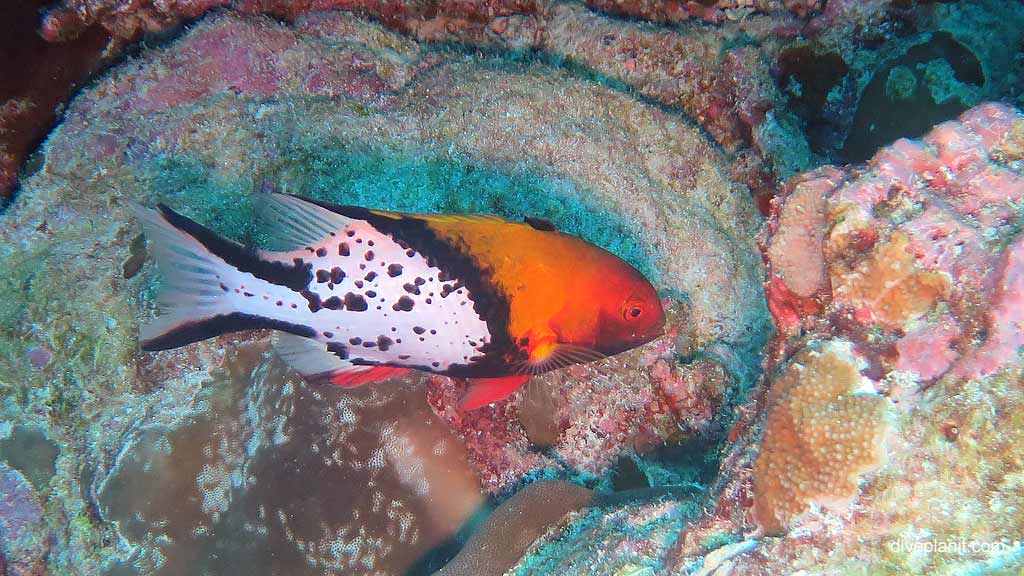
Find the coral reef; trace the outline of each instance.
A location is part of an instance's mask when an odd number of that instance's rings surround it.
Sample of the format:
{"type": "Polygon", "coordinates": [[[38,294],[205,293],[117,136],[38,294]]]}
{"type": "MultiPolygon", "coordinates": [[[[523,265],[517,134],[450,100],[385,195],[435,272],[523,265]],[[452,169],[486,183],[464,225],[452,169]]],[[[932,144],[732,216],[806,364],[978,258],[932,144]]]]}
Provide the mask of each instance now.
{"type": "MultiPolygon", "coordinates": [[[[976,104],[987,98],[1019,99],[1020,33],[1024,9],[1019,3],[829,2],[499,2],[236,2],[112,68],[77,95],[0,221],[0,369],[1,532],[6,573],[112,574],[246,573],[331,574],[461,573],[758,574],[871,571],[916,574],[1013,571],[1021,567],[1022,342],[1024,117],[1007,103],[976,104]],[[127,203],[164,201],[222,234],[255,245],[250,195],[269,187],[337,202],[398,210],[542,217],[624,257],[654,280],[670,313],[666,335],[637,351],[539,377],[507,400],[472,412],[458,407],[465,382],[414,375],[351,391],[310,387],[288,372],[268,348],[266,332],[231,335],[178,350],[142,355],[136,345],[138,318],[150,315],[157,278],[127,203]],[[866,165],[812,167],[822,160],[867,160],[866,165]],[[492,541],[510,542],[507,555],[489,553],[492,541]],[[671,25],[655,27],[602,12],[671,25]]],[[[122,39],[170,29],[226,2],[68,0],[45,16],[43,35],[61,41],[99,24],[122,39]]]]}
{"type": "Polygon", "coordinates": [[[33,576],[45,573],[45,563],[50,545],[43,515],[43,511],[33,488],[20,472],[0,462],[0,539],[0,567],[4,568],[3,574],[13,576],[33,576]]]}
{"type": "Polygon", "coordinates": [[[987,103],[964,114],[957,122],[942,123],[920,141],[901,140],[876,154],[864,170],[824,168],[789,184],[774,204],[767,249],[769,303],[789,349],[798,348],[808,330],[849,338],[865,353],[876,379],[896,370],[913,374],[927,385],[951,369],[961,377],[976,377],[1013,364],[1020,331],[1013,328],[1019,313],[1018,284],[1018,204],[1024,195],[1024,179],[1012,151],[1018,147],[1024,117],[1008,106],[987,103]]]}
{"type": "Polygon", "coordinates": [[[610,472],[637,452],[652,454],[637,476],[692,479],[714,466],[714,450],[692,462],[658,458],[653,451],[698,439],[717,443],[732,424],[732,408],[751,389],[770,328],[754,237],[761,223],[744,187],[730,181],[728,159],[699,129],[615,89],[545,63],[433,50],[347,13],[313,13],[289,23],[227,14],[206,19],[176,41],[127,61],[81,93],[46,144],[44,166],[22,182],[24,191],[3,214],[0,282],[17,297],[0,305],[0,388],[5,399],[2,418],[18,427],[45,420],[49,437],[62,445],[47,515],[69,530],[55,534],[48,569],[65,573],[172,573],[189,563],[215,572],[230,564],[258,574],[277,569],[298,573],[427,571],[444,563],[461,537],[455,530],[489,494],[501,498],[530,480],[560,475],[591,487],[611,484],[610,472]],[[632,260],[664,291],[671,315],[668,334],[640,351],[541,378],[508,401],[469,414],[458,408],[461,381],[404,379],[349,393],[305,388],[262,360],[239,364],[237,345],[266,334],[231,336],[173,351],[141,355],[136,344],[138,317],[149,314],[156,280],[126,201],[166,202],[234,239],[252,238],[249,194],[268,186],[340,202],[397,210],[539,216],[632,260]],[[376,500],[348,487],[372,482],[381,485],[381,502],[404,502],[400,510],[372,509],[376,500]],[[534,451],[522,420],[550,430],[548,452],[534,451]],[[452,501],[428,490],[416,474],[451,487],[452,501]],[[407,455],[396,437],[438,440],[407,455]],[[366,529],[358,548],[350,531],[357,516],[366,529]],[[216,370],[227,362],[231,378],[216,370]],[[350,432],[352,418],[366,424],[350,432]]]}
{"type": "MultiPolygon", "coordinates": [[[[770,346],[772,374],[741,410],[716,480],[707,490],[702,515],[678,523],[665,517],[657,527],[672,526],[675,534],[666,551],[659,536],[651,537],[653,573],[736,573],[762,575],[801,572],[930,574],[1017,573],[1024,564],[1021,516],[1015,513],[1021,504],[1020,416],[1024,393],[1018,339],[1020,306],[1020,137],[1024,115],[1003,104],[986,104],[965,112],[958,121],[939,125],[921,141],[902,140],[879,152],[866,166],[826,167],[791,179],[774,205],[764,251],[770,274],[765,286],[779,331],[770,346]],[[858,285],[869,265],[890,278],[874,298],[844,299],[835,295],[836,287],[858,285]],[[811,272],[796,269],[800,261],[816,267],[811,272]],[[941,278],[938,289],[926,279],[941,278]]],[[[613,574],[628,564],[636,543],[619,526],[602,528],[602,514],[578,519],[558,533],[542,538],[512,573],[528,574],[540,559],[569,557],[592,541],[611,552],[585,562],[553,565],[613,574]]],[[[680,514],[686,500],[666,502],[667,512],[680,514]]]]}
{"type": "Polygon", "coordinates": [[[805,512],[811,504],[836,503],[851,500],[858,492],[856,481],[857,475],[882,465],[885,456],[884,441],[890,426],[886,412],[891,402],[877,394],[864,393],[856,358],[834,340],[821,350],[810,349],[796,356],[773,383],[769,393],[766,423],[759,456],[754,468],[754,515],[767,533],[780,534],[784,526],[805,512]]]}
{"type": "Polygon", "coordinates": [[[110,38],[99,25],[86,28],[74,41],[60,44],[48,43],[37,35],[39,11],[49,3],[44,0],[31,1],[4,3],[0,8],[0,21],[6,22],[6,32],[0,42],[0,49],[4,56],[0,66],[0,74],[3,78],[0,88],[0,208],[7,203],[16,185],[19,172],[25,159],[52,128],[59,118],[60,110],[68,95],[109,59],[103,54],[110,38]]]}

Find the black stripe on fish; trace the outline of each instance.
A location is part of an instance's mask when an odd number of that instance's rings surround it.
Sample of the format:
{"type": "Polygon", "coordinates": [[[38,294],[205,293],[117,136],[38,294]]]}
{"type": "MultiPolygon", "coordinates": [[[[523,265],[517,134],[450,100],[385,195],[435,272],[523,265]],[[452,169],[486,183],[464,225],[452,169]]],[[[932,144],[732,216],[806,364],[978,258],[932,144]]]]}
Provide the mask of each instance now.
{"type": "Polygon", "coordinates": [[[156,351],[176,348],[231,332],[256,329],[274,329],[309,338],[316,338],[316,333],[313,329],[303,325],[263,318],[258,316],[236,312],[226,315],[219,315],[196,321],[183,324],[155,338],[141,342],[141,348],[145,351],[156,351]]]}
{"type": "Polygon", "coordinates": [[[239,270],[253,275],[262,280],[298,291],[305,289],[313,278],[312,264],[304,263],[299,259],[292,265],[276,262],[269,262],[261,259],[252,251],[235,242],[222,237],[204,226],[174,211],[163,203],[156,205],[168,222],[194,238],[212,253],[239,270]]]}
{"type": "Polygon", "coordinates": [[[470,364],[454,364],[443,373],[455,376],[468,377],[477,374],[492,374],[507,368],[507,358],[521,352],[508,335],[509,315],[510,308],[508,298],[491,279],[491,270],[481,266],[465,246],[453,245],[433,232],[427,221],[410,215],[397,218],[377,214],[365,208],[339,205],[299,196],[302,199],[349,218],[366,221],[380,232],[388,235],[401,246],[407,246],[424,256],[430,266],[440,269],[445,276],[462,283],[472,295],[474,311],[487,325],[491,338],[489,343],[477,350],[483,357],[470,364]]]}

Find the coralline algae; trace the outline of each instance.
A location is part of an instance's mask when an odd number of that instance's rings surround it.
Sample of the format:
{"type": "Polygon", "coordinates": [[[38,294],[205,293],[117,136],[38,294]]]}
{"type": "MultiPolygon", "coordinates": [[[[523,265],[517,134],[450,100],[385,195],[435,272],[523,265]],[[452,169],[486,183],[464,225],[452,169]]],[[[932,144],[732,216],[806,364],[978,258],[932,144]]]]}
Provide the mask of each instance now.
{"type": "MultiPolygon", "coordinates": [[[[1017,66],[1003,54],[1019,37],[1020,7],[980,3],[831,2],[589,3],[600,10],[676,25],[657,27],[612,18],[576,3],[359,3],[380,25],[344,13],[310,12],[311,4],[237,3],[236,8],[284,17],[288,23],[228,12],[205,18],[163,46],[144,50],[81,92],[44,147],[44,163],[1,217],[0,284],[11,297],[0,303],[0,444],[7,497],[1,521],[5,568],[55,574],[306,573],[424,574],[445,566],[449,573],[774,574],[803,570],[928,574],[1019,570],[1021,445],[1020,302],[1024,245],[1019,234],[1024,122],[1009,104],[983,104],[913,140],[865,139],[867,165],[812,168],[822,157],[841,160],[878,101],[959,101],[952,115],[990,96],[1014,97],[1017,66]],[[248,196],[267,187],[347,203],[398,210],[540,216],[626,257],[652,277],[670,311],[667,335],[636,352],[540,377],[505,402],[470,413],[457,407],[465,383],[443,378],[412,377],[355,390],[309,388],[269,354],[264,333],[230,335],[175,351],[141,355],[135,343],[139,318],[151,312],[155,276],[126,201],[167,202],[229,237],[256,242],[248,196]],[[426,46],[424,39],[514,52],[517,59],[426,46]],[[525,536],[508,555],[486,554],[511,532],[525,536]],[[994,30],[984,38],[966,31],[981,24],[994,30]],[[961,67],[976,60],[984,79],[961,67]]],[[[196,17],[218,2],[121,3],[69,1],[43,22],[50,38],[69,36],[94,19],[126,38],[196,17]]],[[[905,123],[893,135],[919,136],[905,123]]]]}

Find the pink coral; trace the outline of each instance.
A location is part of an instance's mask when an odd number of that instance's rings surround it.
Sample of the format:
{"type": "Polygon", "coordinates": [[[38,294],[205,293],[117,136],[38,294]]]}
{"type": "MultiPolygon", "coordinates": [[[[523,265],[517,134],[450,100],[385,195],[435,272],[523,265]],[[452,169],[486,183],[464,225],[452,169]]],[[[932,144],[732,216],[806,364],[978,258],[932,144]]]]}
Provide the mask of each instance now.
{"type": "Polygon", "coordinates": [[[988,373],[1015,361],[1019,337],[1021,240],[1012,241],[1024,191],[1024,170],[1013,160],[1024,135],[1024,115],[1003,104],[984,104],[964,113],[958,121],[941,124],[919,141],[903,139],[878,152],[864,168],[826,168],[789,183],[774,204],[765,250],[769,271],[769,306],[786,338],[796,335],[795,326],[811,327],[854,340],[880,377],[894,369],[912,373],[924,384],[933,381],[955,366],[960,377],[988,373]],[[825,206],[808,208],[808,198],[821,198],[825,206]],[[815,282],[823,264],[828,274],[824,280],[815,282]],[[820,229],[821,243],[808,227],[820,229]],[[818,285],[828,289],[813,292],[818,285]]]}

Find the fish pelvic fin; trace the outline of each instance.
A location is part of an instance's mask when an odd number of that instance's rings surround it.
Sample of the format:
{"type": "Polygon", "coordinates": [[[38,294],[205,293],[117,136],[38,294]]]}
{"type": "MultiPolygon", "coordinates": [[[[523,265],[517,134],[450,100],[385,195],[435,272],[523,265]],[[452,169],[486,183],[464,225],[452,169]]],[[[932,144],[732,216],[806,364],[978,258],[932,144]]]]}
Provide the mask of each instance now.
{"type": "Polygon", "coordinates": [[[271,285],[248,272],[240,271],[239,262],[246,261],[249,268],[258,269],[267,265],[248,255],[241,245],[220,236],[163,205],[154,210],[133,203],[132,208],[142,225],[148,246],[159,268],[161,279],[156,298],[159,316],[140,326],[139,340],[142,349],[148,351],[166,350],[234,331],[261,328],[277,328],[291,332],[312,335],[312,329],[272,320],[247,312],[243,302],[247,291],[265,288],[271,285]]]}
{"type": "Polygon", "coordinates": [[[530,379],[531,375],[515,375],[506,377],[473,379],[469,380],[469,388],[460,402],[460,408],[467,410],[474,410],[504,399],[521,387],[530,379]]]}

